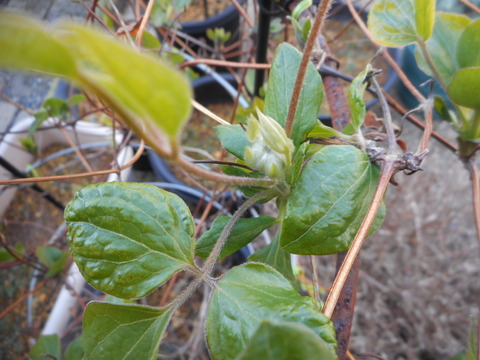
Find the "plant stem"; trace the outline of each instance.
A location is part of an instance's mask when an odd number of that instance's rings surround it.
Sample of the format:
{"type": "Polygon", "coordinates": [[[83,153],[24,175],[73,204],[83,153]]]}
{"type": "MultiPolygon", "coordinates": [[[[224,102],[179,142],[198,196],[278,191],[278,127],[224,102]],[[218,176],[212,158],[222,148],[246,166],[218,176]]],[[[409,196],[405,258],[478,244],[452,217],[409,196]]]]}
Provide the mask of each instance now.
{"type": "Polygon", "coordinates": [[[330,290],[323,309],[323,313],[328,317],[331,318],[338,300],[343,287],[347,279],[349,273],[356,259],[359,254],[364,241],[382,203],[383,197],[388,186],[390,180],[396,170],[396,161],[388,158],[382,163],[381,170],[381,175],[371,203],[367,213],[354,239],[330,290]]]}
{"type": "Polygon", "coordinates": [[[320,301],[321,301],[319,284],[320,282],[318,275],[317,259],[315,255],[310,255],[313,276],[314,296],[315,300],[320,301]]]}
{"type": "Polygon", "coordinates": [[[269,196],[278,192],[276,189],[269,189],[262,192],[256,194],[250,198],[245,201],[237,210],[233,215],[225,227],[217,241],[212,251],[202,267],[202,272],[204,277],[210,275],[221,251],[231,231],[236,223],[240,218],[243,214],[248,209],[261,199],[269,196]]]}
{"type": "Polygon", "coordinates": [[[136,35],[136,44],[139,48],[142,44],[142,37],[150,17],[155,0],[149,0],[148,4],[139,28],[136,35]]]}
{"type": "Polygon", "coordinates": [[[199,286],[203,281],[203,277],[197,277],[191,282],[189,284],[185,289],[168,304],[164,307],[167,307],[165,308],[172,307],[172,313],[180,307],[193,293],[199,286]]]}
{"type": "Polygon", "coordinates": [[[323,0],[321,2],[307,40],[303,53],[292,95],[286,121],[285,125],[285,129],[287,136],[291,136],[294,121],[298,105],[300,95],[308,66],[317,38],[321,31],[321,28],[327,13],[330,7],[332,0],[323,0]]]}
{"type": "Polygon", "coordinates": [[[472,184],[473,202],[474,217],[477,233],[477,237],[480,245],[480,186],[479,171],[474,158],[470,158],[466,164],[467,167],[470,173],[471,181],[472,184]]]}
{"type": "MultiPolygon", "coordinates": [[[[478,13],[480,13],[480,8],[469,1],[467,0],[457,0],[460,2],[471,9],[472,10],[478,13]]],[[[480,344],[479,345],[480,347],[480,344]]],[[[480,356],[479,357],[480,359],[480,356]]]]}
{"type": "MultiPolygon", "coordinates": [[[[384,51],[383,56],[398,75],[400,79],[405,86],[417,100],[421,103],[425,101],[424,97],[416,88],[411,82],[395,61],[390,55],[387,51],[384,51]]],[[[358,25],[373,44],[380,48],[381,46],[375,42],[370,32],[365,24],[356,11],[352,4],[351,0],[346,0],[347,5],[351,13],[358,25]]]]}
{"type": "Polygon", "coordinates": [[[209,180],[222,183],[233,185],[257,186],[270,187],[276,185],[276,181],[268,178],[251,178],[234,176],[230,176],[203,169],[200,167],[181,157],[180,157],[175,160],[177,164],[184,168],[185,170],[209,180]]]}
{"type": "Polygon", "coordinates": [[[131,166],[139,159],[142,154],[144,149],[144,145],[143,140],[137,152],[131,160],[126,164],[116,169],[104,170],[84,173],[76,174],[53,176],[15,179],[0,181],[0,185],[7,185],[28,183],[32,183],[52,181],[58,181],[75,179],[80,178],[90,177],[109,174],[114,173],[120,174],[123,170],[131,166]]]}
{"type": "Polygon", "coordinates": [[[378,98],[381,105],[384,118],[383,120],[387,134],[389,152],[393,153],[397,148],[395,133],[394,132],[390,109],[388,108],[388,104],[384,95],[383,91],[374,75],[371,80],[377,93],[378,98]]]}
{"type": "MultiPolygon", "coordinates": [[[[458,150],[457,146],[443,137],[433,130],[431,136],[438,141],[448,149],[453,152],[456,153],[458,150]]],[[[387,99],[389,105],[396,111],[402,115],[405,115],[408,111],[402,107],[392,96],[387,93],[385,95],[387,99]]],[[[425,129],[425,125],[418,120],[412,115],[408,115],[407,118],[412,124],[421,129],[425,129]]]]}
{"type": "Polygon", "coordinates": [[[440,84],[445,91],[447,90],[447,85],[444,81],[440,74],[438,69],[432,59],[424,41],[422,39],[418,39],[417,42],[419,46],[421,52],[426,61],[428,66],[432,72],[435,78],[440,84]]]}

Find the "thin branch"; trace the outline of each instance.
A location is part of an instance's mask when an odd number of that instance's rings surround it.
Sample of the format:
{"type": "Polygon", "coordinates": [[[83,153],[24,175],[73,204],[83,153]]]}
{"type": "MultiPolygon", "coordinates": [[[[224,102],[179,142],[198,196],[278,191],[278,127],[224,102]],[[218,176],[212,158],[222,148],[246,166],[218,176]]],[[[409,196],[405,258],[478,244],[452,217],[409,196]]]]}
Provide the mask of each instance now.
{"type": "Polygon", "coordinates": [[[10,305],[3,311],[0,314],[0,319],[1,319],[10,312],[16,307],[20,304],[31,294],[35,292],[41,287],[43,286],[48,279],[48,277],[37,284],[37,286],[32,290],[27,292],[21,296],[14,302],[10,305]]]}
{"type": "Polygon", "coordinates": [[[384,95],[383,91],[375,77],[376,76],[372,76],[371,81],[373,84],[382,107],[382,111],[384,116],[384,123],[387,134],[388,142],[388,148],[390,152],[396,151],[397,147],[395,134],[393,126],[393,122],[391,117],[391,113],[388,107],[388,104],[384,95]]]}
{"type": "MultiPolygon", "coordinates": [[[[431,136],[434,138],[447,148],[453,152],[456,153],[458,150],[457,146],[443,137],[435,131],[432,131],[431,136]]],[[[400,105],[392,96],[387,93],[385,95],[387,100],[389,104],[392,108],[403,116],[407,113],[407,110],[400,105]]],[[[413,115],[408,115],[407,118],[410,122],[416,126],[421,129],[425,129],[425,125],[414,117],[413,115]]]]}
{"type": "Polygon", "coordinates": [[[155,0],[149,0],[149,2],[145,11],[144,15],[140,24],[140,26],[136,35],[136,44],[139,48],[140,47],[142,43],[143,34],[144,32],[150,17],[155,0]]]}
{"type": "Polygon", "coordinates": [[[472,10],[478,13],[480,13],[480,8],[474,4],[467,0],[457,0],[472,10]]]}
{"type": "Polygon", "coordinates": [[[175,161],[182,167],[187,171],[191,172],[191,173],[206,179],[209,180],[226,184],[235,185],[256,186],[271,187],[278,183],[274,180],[267,178],[251,178],[235,176],[231,176],[218,173],[212,171],[206,170],[192,163],[186,159],[182,157],[178,157],[175,161]]]}
{"type": "Polygon", "coordinates": [[[232,2],[235,7],[240,14],[245,20],[251,29],[252,28],[254,27],[254,23],[253,22],[248,15],[243,7],[239,4],[237,0],[232,0],[232,2]]]}
{"type": "Polygon", "coordinates": [[[123,18],[113,1],[114,0],[109,0],[109,2],[115,13],[117,17],[121,24],[121,26],[126,35],[128,40],[133,47],[135,47],[135,43],[132,38],[127,26],[123,18]]]}
{"type": "Polygon", "coordinates": [[[376,215],[382,203],[384,195],[390,180],[396,170],[397,170],[395,161],[390,159],[383,162],[381,168],[381,175],[371,203],[367,213],[348,251],[344,261],[335,279],[324,305],[323,312],[329,319],[333,313],[338,300],[349,273],[356,259],[359,254],[364,241],[368,234],[368,232],[376,217],[376,215]]]}
{"type": "MultiPolygon", "coordinates": [[[[424,96],[418,91],[388,52],[389,51],[384,51],[383,56],[398,75],[400,79],[405,86],[420,103],[423,103],[425,100],[424,96]]],[[[379,48],[382,47],[375,42],[370,32],[365,24],[353,6],[351,0],[346,0],[347,5],[353,17],[358,25],[373,44],[379,48]]]]}
{"type": "Polygon", "coordinates": [[[258,69],[268,69],[272,68],[270,64],[259,64],[239,62],[228,61],[224,60],[206,59],[195,59],[197,60],[186,61],[181,64],[178,68],[183,68],[193,66],[200,64],[215,66],[229,67],[233,68],[258,69]]]}
{"type": "Polygon", "coordinates": [[[33,112],[22,105],[12,100],[12,99],[5,95],[1,93],[0,92],[0,97],[4,99],[6,101],[13,105],[19,109],[27,113],[28,114],[33,116],[34,114],[33,112]]]}
{"type": "Polygon", "coordinates": [[[247,210],[252,206],[258,201],[271,195],[277,193],[277,189],[269,189],[262,192],[256,194],[250,198],[245,201],[237,210],[233,215],[223,230],[214,247],[204,264],[201,271],[202,271],[204,277],[208,277],[211,273],[219,255],[230,233],[234,226],[246,210],[247,210]]]}
{"type": "Polygon", "coordinates": [[[318,272],[317,259],[315,255],[309,255],[310,259],[312,268],[313,277],[314,297],[317,301],[321,301],[320,294],[320,286],[319,288],[320,281],[318,276],[318,272]]]}
{"type": "Polygon", "coordinates": [[[470,173],[470,178],[472,186],[474,218],[477,232],[477,237],[480,244],[480,181],[479,176],[480,176],[478,168],[476,165],[474,158],[471,158],[466,164],[467,167],[470,173]]]}
{"type": "Polygon", "coordinates": [[[132,159],[126,164],[122,166],[117,169],[104,170],[84,173],[76,174],[64,175],[41,177],[27,178],[6,180],[0,181],[0,185],[8,185],[19,184],[32,183],[52,181],[59,181],[70,180],[80,178],[90,177],[109,174],[114,173],[120,174],[122,171],[131,166],[139,159],[143,152],[144,148],[144,144],[143,139],[136,153],[132,159]]]}
{"type": "Polygon", "coordinates": [[[422,104],[425,120],[425,126],[423,135],[418,148],[417,153],[421,153],[427,150],[429,142],[433,129],[433,94],[431,93],[426,101],[422,104]]]}
{"type": "Polygon", "coordinates": [[[214,120],[223,125],[231,125],[229,122],[221,118],[205,107],[193,99],[191,101],[192,106],[197,110],[214,120]]]}
{"type": "Polygon", "coordinates": [[[317,38],[321,31],[322,26],[331,4],[332,0],[323,0],[320,5],[306,43],[293,90],[285,126],[286,135],[290,137],[292,130],[300,96],[308,66],[317,38]]]}

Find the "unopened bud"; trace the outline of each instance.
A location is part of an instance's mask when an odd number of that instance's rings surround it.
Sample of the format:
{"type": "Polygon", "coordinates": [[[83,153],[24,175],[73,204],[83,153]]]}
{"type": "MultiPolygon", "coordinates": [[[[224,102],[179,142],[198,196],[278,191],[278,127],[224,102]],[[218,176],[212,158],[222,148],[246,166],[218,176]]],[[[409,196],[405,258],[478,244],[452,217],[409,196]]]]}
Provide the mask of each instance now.
{"type": "Polygon", "coordinates": [[[254,169],[262,172],[271,178],[284,179],[286,168],[290,166],[291,160],[291,155],[294,149],[293,142],[287,137],[283,127],[270,117],[265,115],[257,109],[258,120],[251,116],[249,119],[247,127],[247,135],[252,145],[246,148],[245,153],[245,160],[246,164],[254,169]]]}

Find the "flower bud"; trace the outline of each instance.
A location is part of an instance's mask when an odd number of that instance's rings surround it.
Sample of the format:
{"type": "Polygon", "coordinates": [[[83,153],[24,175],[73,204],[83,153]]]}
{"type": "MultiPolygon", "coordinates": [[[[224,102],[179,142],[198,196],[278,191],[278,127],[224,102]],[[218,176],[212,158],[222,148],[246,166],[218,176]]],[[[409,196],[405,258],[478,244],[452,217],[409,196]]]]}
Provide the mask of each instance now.
{"type": "Polygon", "coordinates": [[[249,118],[247,126],[247,135],[252,145],[245,149],[245,163],[252,168],[262,172],[271,178],[283,180],[285,176],[285,170],[290,166],[292,153],[294,149],[293,142],[287,136],[283,128],[275,120],[270,117],[265,115],[257,109],[257,113],[258,119],[252,116],[249,118]]]}

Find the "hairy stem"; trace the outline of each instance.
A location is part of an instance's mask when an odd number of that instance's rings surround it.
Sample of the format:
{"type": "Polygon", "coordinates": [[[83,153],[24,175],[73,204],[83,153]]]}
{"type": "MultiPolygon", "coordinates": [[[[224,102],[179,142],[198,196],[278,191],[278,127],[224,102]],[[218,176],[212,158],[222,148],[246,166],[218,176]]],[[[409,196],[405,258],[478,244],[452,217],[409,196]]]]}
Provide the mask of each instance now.
{"type": "Polygon", "coordinates": [[[332,0],[323,0],[320,4],[313,24],[306,43],[293,90],[290,104],[285,125],[285,129],[287,136],[291,136],[294,120],[298,105],[300,95],[308,66],[314,47],[317,38],[320,33],[323,22],[330,7],[332,0]]]}
{"type": "Polygon", "coordinates": [[[206,276],[210,275],[216,262],[219,255],[231,231],[236,223],[240,218],[243,214],[248,209],[261,199],[269,196],[278,192],[276,189],[269,189],[262,192],[256,194],[244,202],[237,210],[233,215],[225,227],[215,245],[211,253],[205,262],[202,268],[202,273],[206,276]]]}
{"type": "Polygon", "coordinates": [[[351,269],[356,259],[359,254],[364,241],[381,205],[384,195],[390,180],[396,169],[396,164],[395,160],[387,159],[382,164],[382,169],[380,178],[368,211],[355,237],[331,288],[324,305],[323,312],[327,317],[331,318],[340,295],[351,269]]]}
{"type": "Polygon", "coordinates": [[[181,157],[176,160],[176,163],[186,170],[205,179],[221,183],[233,185],[258,186],[269,187],[276,185],[276,181],[268,178],[252,178],[233,176],[226,175],[207,170],[200,167],[181,157]]]}

